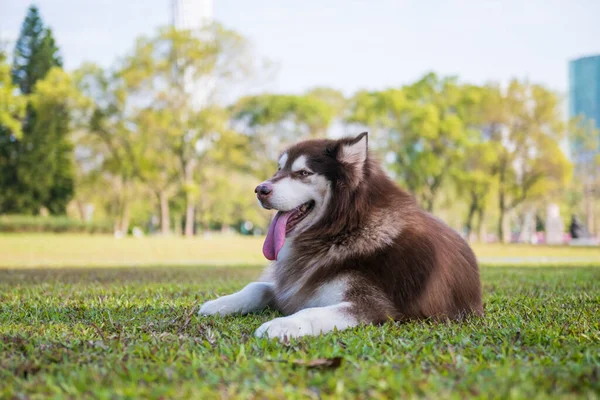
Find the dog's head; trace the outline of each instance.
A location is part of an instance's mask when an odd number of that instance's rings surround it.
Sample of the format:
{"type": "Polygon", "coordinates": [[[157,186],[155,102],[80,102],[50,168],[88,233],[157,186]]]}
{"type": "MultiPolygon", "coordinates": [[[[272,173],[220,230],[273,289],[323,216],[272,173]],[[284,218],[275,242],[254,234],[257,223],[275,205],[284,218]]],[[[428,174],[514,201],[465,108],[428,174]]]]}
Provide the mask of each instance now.
{"type": "Polygon", "coordinates": [[[310,140],[298,143],[285,151],[278,160],[278,170],[273,177],[257,186],[255,190],[258,200],[264,208],[279,210],[271,224],[263,252],[268,259],[276,259],[286,237],[292,237],[310,228],[324,216],[330,202],[335,201],[332,189],[342,187],[346,190],[351,191],[357,188],[363,177],[368,156],[368,134],[364,132],[356,137],[336,140],[310,140]]]}

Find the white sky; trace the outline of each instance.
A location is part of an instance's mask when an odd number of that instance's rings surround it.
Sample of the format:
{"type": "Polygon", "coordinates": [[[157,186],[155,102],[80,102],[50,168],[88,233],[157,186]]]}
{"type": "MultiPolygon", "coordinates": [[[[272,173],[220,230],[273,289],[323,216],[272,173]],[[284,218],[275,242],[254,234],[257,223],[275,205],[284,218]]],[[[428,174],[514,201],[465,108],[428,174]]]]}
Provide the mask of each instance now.
{"type": "MultiPolygon", "coordinates": [[[[568,82],[568,60],[583,55],[600,52],[600,0],[437,0],[214,0],[215,18],[249,38],[259,53],[280,65],[276,79],[266,89],[279,92],[300,92],[317,85],[331,86],[349,94],[361,88],[378,89],[406,83],[431,70],[441,74],[457,74],[465,81],[480,83],[490,80],[506,81],[512,77],[527,78],[566,94],[568,82]]],[[[147,34],[170,21],[170,0],[37,0],[45,22],[53,28],[68,69],[76,68],[83,61],[91,61],[107,66],[133,46],[134,38],[141,34],[147,34]]],[[[0,36],[14,40],[18,34],[29,0],[0,0],[0,36]]]]}

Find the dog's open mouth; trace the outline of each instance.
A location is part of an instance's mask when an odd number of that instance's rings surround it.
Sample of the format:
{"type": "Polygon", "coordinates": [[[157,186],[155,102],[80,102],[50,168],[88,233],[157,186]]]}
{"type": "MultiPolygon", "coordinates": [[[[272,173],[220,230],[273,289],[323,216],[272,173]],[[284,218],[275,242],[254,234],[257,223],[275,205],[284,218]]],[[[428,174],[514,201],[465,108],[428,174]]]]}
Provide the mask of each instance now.
{"type": "Polygon", "coordinates": [[[268,260],[276,260],[279,252],[283,246],[286,235],[290,233],[312,210],[315,206],[315,202],[311,200],[289,211],[278,211],[272,221],[263,246],[263,253],[268,260]]]}
{"type": "Polygon", "coordinates": [[[293,210],[289,212],[293,214],[288,218],[286,225],[286,234],[292,231],[298,223],[304,219],[310,212],[316,203],[312,200],[308,202],[301,205],[297,207],[293,210]]]}

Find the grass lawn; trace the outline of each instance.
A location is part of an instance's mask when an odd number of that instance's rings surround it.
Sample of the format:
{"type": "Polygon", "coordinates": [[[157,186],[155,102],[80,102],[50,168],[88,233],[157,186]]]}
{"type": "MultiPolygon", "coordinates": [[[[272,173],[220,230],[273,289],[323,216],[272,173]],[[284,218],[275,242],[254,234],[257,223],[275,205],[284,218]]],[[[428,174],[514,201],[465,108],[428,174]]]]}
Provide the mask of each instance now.
{"type": "MultiPolygon", "coordinates": [[[[138,239],[134,238],[115,239],[111,236],[27,234],[0,234],[0,267],[14,268],[35,267],[130,266],[172,265],[252,265],[257,266],[264,265],[265,261],[261,251],[264,238],[214,235],[207,239],[200,237],[192,239],[151,237],[138,239]]],[[[535,265],[556,263],[573,265],[600,264],[600,247],[582,248],[563,246],[552,247],[544,246],[512,245],[475,245],[474,251],[484,264],[501,264],[514,263],[535,265]]]]}
{"type": "Polygon", "coordinates": [[[260,272],[253,267],[202,267],[20,268],[0,268],[0,398],[140,398],[321,398],[354,397],[376,399],[421,397],[434,398],[596,398],[600,397],[600,265],[560,267],[483,267],[482,272],[484,282],[486,317],[461,324],[437,324],[421,322],[402,324],[388,323],[381,327],[363,326],[344,332],[283,343],[254,338],[252,334],[260,324],[278,315],[273,311],[242,317],[196,317],[199,303],[241,288],[260,272]],[[332,365],[316,365],[320,359],[331,360],[332,365]]]}

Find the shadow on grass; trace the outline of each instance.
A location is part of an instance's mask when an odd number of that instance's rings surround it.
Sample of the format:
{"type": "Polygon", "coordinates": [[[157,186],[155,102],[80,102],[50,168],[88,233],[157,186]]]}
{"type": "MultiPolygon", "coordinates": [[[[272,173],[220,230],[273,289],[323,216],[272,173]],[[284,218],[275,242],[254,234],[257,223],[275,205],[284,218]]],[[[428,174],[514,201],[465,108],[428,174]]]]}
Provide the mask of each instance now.
{"type": "MultiPolygon", "coordinates": [[[[254,265],[229,267],[200,266],[155,266],[133,267],[99,267],[25,268],[21,269],[7,268],[0,268],[0,286],[5,285],[12,286],[16,285],[27,286],[49,283],[84,284],[162,284],[188,284],[201,283],[205,284],[211,281],[221,282],[232,281],[251,281],[257,278],[265,266],[254,265]]],[[[600,260],[598,265],[584,265],[570,266],[566,265],[522,266],[509,265],[505,266],[481,266],[481,274],[484,284],[488,281],[494,281],[511,276],[516,277],[528,277],[545,280],[553,281],[560,277],[572,277],[580,279],[584,276],[588,279],[600,280],[600,260]]]]}

